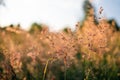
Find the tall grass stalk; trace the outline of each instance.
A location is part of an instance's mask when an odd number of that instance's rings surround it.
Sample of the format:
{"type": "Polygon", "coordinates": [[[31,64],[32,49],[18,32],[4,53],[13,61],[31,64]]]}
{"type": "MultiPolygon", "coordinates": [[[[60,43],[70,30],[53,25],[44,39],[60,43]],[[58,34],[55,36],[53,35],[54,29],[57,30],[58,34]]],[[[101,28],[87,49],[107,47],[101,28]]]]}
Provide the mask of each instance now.
{"type": "Polygon", "coordinates": [[[52,60],[53,60],[53,58],[49,58],[47,61],[44,69],[43,78],[42,80],[45,80],[47,70],[49,62],[52,60]]]}
{"type": "Polygon", "coordinates": [[[66,69],[66,64],[64,65],[65,69],[64,78],[64,80],[67,80],[67,71],[66,73],[67,67],[66,69]]]}

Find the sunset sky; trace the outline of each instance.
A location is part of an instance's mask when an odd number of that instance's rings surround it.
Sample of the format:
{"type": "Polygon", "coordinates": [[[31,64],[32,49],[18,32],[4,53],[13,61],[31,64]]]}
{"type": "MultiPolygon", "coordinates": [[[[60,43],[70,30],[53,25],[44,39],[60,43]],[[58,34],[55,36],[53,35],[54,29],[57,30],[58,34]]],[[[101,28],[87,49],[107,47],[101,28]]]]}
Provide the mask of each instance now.
{"type": "MultiPolygon", "coordinates": [[[[79,21],[83,19],[84,17],[83,8],[83,4],[84,0],[5,0],[6,5],[5,7],[1,6],[0,7],[0,25],[3,26],[11,24],[16,24],[20,23],[23,29],[29,29],[31,24],[34,22],[43,23],[49,25],[51,31],[52,30],[59,30],[65,27],[69,27],[68,26],[73,29],[75,24],[79,21]]],[[[90,0],[93,1],[93,5],[94,3],[97,11],[101,5],[104,9],[104,11],[103,15],[107,17],[108,18],[112,18],[116,19],[120,26],[120,8],[119,10],[120,4],[120,0],[90,0]]]]}

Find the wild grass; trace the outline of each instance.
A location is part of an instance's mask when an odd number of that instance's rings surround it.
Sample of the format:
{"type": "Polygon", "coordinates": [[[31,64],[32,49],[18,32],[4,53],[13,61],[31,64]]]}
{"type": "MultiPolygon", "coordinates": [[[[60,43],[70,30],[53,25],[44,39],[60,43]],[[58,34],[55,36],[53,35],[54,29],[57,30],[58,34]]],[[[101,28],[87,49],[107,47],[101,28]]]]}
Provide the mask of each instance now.
{"type": "MultiPolygon", "coordinates": [[[[4,28],[0,28],[0,80],[119,80],[120,78],[120,39],[119,34],[120,36],[120,30],[115,21],[116,20],[111,20],[109,21],[106,19],[101,18],[101,19],[96,20],[94,13],[94,9],[90,3],[86,1],[85,5],[85,9],[86,13],[85,20],[82,21],[84,22],[78,22],[76,25],[76,29],[72,32],[70,28],[66,28],[62,31],[58,32],[50,32],[48,27],[46,25],[34,23],[29,31],[25,31],[20,28],[20,26],[9,26],[4,28]]],[[[100,13],[103,13],[103,9],[104,8],[100,8],[102,11],[100,9],[100,13]]]]}

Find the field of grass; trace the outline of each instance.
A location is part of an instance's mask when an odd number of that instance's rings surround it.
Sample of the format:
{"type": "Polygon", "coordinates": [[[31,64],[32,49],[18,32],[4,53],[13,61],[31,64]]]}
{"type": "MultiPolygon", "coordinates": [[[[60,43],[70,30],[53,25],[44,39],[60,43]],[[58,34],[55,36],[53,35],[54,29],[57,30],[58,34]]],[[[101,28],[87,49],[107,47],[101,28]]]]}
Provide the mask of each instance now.
{"type": "Polygon", "coordinates": [[[76,27],[74,31],[73,32],[70,28],[66,28],[62,31],[56,32],[50,32],[48,26],[43,24],[34,23],[29,31],[22,30],[19,25],[16,26],[12,25],[2,28],[0,28],[0,80],[120,80],[120,29],[117,25],[115,21],[116,20],[112,20],[100,19],[96,20],[94,14],[94,10],[90,3],[86,2],[87,6],[85,6],[86,15],[84,20],[82,21],[84,22],[78,22],[75,27],[76,27]]]}

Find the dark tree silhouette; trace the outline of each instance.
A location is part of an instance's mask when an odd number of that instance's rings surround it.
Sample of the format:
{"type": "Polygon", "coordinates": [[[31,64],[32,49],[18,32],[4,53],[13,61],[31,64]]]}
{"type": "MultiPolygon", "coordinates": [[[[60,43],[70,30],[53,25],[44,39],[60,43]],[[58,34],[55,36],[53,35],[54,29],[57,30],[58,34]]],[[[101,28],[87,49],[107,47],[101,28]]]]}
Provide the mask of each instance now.
{"type": "Polygon", "coordinates": [[[85,17],[92,16],[94,15],[94,8],[90,2],[89,0],[85,0],[83,8],[85,13],[85,17]]]}
{"type": "Polygon", "coordinates": [[[96,18],[94,6],[92,4],[89,0],[85,0],[84,3],[83,8],[85,16],[83,21],[86,20],[93,21],[96,25],[98,23],[96,18]]]}

